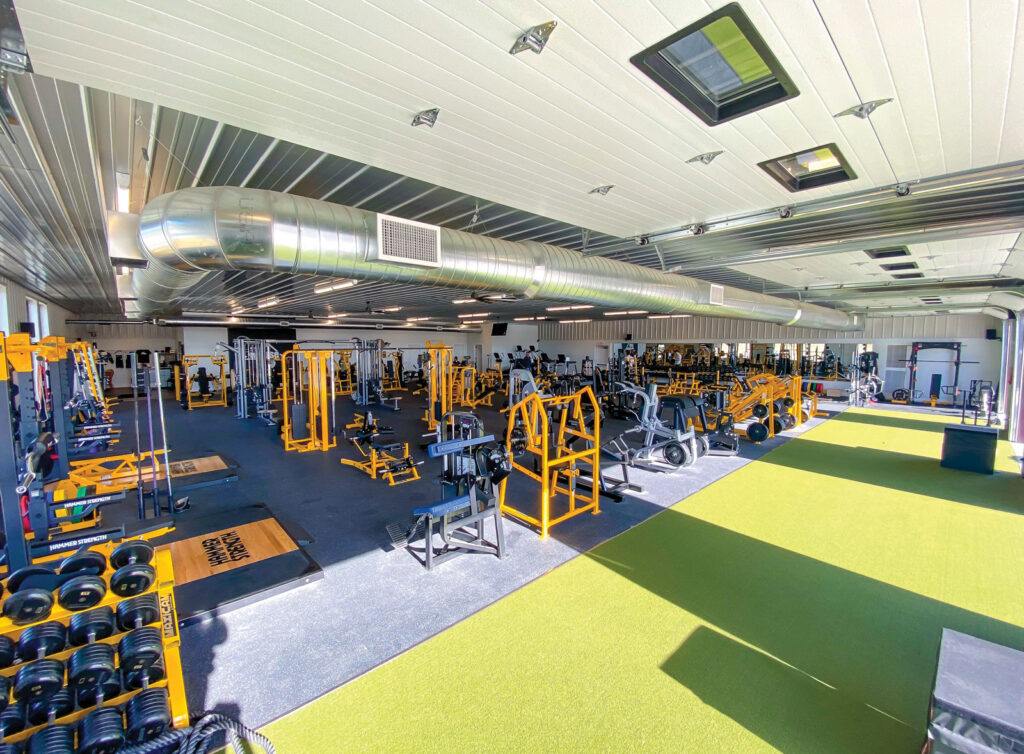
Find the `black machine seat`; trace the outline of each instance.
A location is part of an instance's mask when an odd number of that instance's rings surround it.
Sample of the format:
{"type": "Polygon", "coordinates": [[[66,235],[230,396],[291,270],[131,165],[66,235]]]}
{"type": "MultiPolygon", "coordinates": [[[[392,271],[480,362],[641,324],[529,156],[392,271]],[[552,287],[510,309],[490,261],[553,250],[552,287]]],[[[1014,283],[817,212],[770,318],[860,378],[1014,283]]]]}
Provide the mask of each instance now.
{"type": "Polygon", "coordinates": [[[403,447],[403,443],[377,443],[371,441],[370,444],[371,448],[380,451],[392,451],[403,447]]]}

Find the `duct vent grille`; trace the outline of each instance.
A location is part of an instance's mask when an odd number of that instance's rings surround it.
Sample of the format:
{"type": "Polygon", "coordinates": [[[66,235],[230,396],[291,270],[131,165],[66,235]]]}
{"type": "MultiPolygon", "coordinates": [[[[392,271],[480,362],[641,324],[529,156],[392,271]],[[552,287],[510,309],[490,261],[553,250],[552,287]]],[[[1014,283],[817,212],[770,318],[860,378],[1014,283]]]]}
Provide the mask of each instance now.
{"type": "Polygon", "coordinates": [[[725,304],[724,295],[724,286],[712,283],[710,286],[709,303],[712,305],[716,305],[720,306],[725,304]]]}
{"type": "Polygon", "coordinates": [[[382,261],[425,267],[437,267],[441,265],[440,246],[440,227],[377,213],[377,239],[375,259],[382,261]]]}

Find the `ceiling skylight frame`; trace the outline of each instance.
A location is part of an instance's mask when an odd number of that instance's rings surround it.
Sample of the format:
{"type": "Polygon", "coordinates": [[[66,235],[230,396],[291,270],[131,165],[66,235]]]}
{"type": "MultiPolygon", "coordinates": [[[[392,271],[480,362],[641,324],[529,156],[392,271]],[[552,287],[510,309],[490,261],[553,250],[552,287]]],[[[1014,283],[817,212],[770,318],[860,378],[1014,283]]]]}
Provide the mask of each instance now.
{"type": "Polygon", "coordinates": [[[758,163],[764,171],[792,193],[856,179],[857,175],[835,142],[805,149],[758,163]],[[803,176],[794,176],[781,165],[784,161],[793,160],[802,155],[828,149],[837,162],[838,166],[809,173],[803,176]]]}
{"type": "MultiPolygon", "coordinates": [[[[631,57],[629,61],[709,126],[719,125],[798,96],[800,91],[737,2],[728,4],[631,57]],[[703,31],[722,19],[728,19],[734,24],[770,75],[762,83],[753,82],[716,102],[705,90],[708,79],[701,79],[697,73],[673,62],[662,52],[678,42],[703,31]]],[[[733,73],[741,78],[716,45],[705,37],[733,73]]]]}

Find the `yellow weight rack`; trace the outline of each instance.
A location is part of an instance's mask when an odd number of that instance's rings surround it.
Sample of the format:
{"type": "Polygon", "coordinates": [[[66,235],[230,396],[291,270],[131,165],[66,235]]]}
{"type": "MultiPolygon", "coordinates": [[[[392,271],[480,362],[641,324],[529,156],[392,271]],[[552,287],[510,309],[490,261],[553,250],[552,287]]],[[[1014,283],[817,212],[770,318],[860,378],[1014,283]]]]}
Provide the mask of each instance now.
{"type": "MultiPolygon", "coordinates": [[[[174,579],[170,550],[157,550],[151,564],[157,573],[153,585],[144,594],[156,594],[160,618],[149,625],[160,629],[162,634],[164,678],[151,682],[147,688],[164,688],[167,692],[169,710],[173,728],[183,728],[190,725],[184,687],[180,653],[180,639],[173,591],[174,579]]],[[[0,634],[16,643],[23,632],[32,626],[55,621],[67,626],[73,614],[56,603],[47,618],[24,625],[16,625],[6,617],[0,617],[0,634]]],[[[77,707],[73,712],[55,719],[52,724],[77,727],[77,723],[98,706],[77,707]]],[[[26,741],[51,723],[27,727],[4,737],[4,743],[16,744],[26,741]]],[[[127,690],[102,702],[102,707],[117,707],[123,705],[144,689],[127,690]]],[[[103,599],[91,609],[107,606],[114,610],[121,599],[110,590],[109,577],[113,571],[109,569],[102,578],[107,582],[107,592],[103,599]]],[[[46,660],[57,660],[66,666],[68,658],[82,647],[74,646],[46,656],[46,660]]],[[[28,663],[21,662],[0,670],[0,676],[4,676],[13,689],[13,681],[19,670],[28,663]]],[[[115,628],[115,633],[103,639],[96,639],[94,643],[104,643],[117,647],[119,641],[127,632],[115,628]]],[[[91,549],[101,552],[108,558],[115,546],[112,542],[91,549]]],[[[121,667],[119,655],[115,652],[117,667],[121,667]]],[[[3,582],[5,596],[7,583],[3,582]]],[[[64,686],[68,686],[66,675],[64,686]]]]}

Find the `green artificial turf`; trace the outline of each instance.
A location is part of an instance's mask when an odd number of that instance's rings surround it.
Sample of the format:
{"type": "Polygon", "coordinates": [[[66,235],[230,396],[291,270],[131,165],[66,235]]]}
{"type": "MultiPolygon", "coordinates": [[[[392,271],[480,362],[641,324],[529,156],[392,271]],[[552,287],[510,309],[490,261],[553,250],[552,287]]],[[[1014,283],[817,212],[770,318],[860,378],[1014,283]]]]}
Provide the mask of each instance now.
{"type": "Polygon", "coordinates": [[[943,417],[851,409],[592,551],[569,562],[430,640],[264,729],[281,752],[394,751],[554,751],[789,752],[919,752],[922,745],[940,632],[944,625],[1024,650],[1024,487],[1007,444],[1000,444],[997,475],[990,477],[943,469],[938,465],[943,417]]]}

